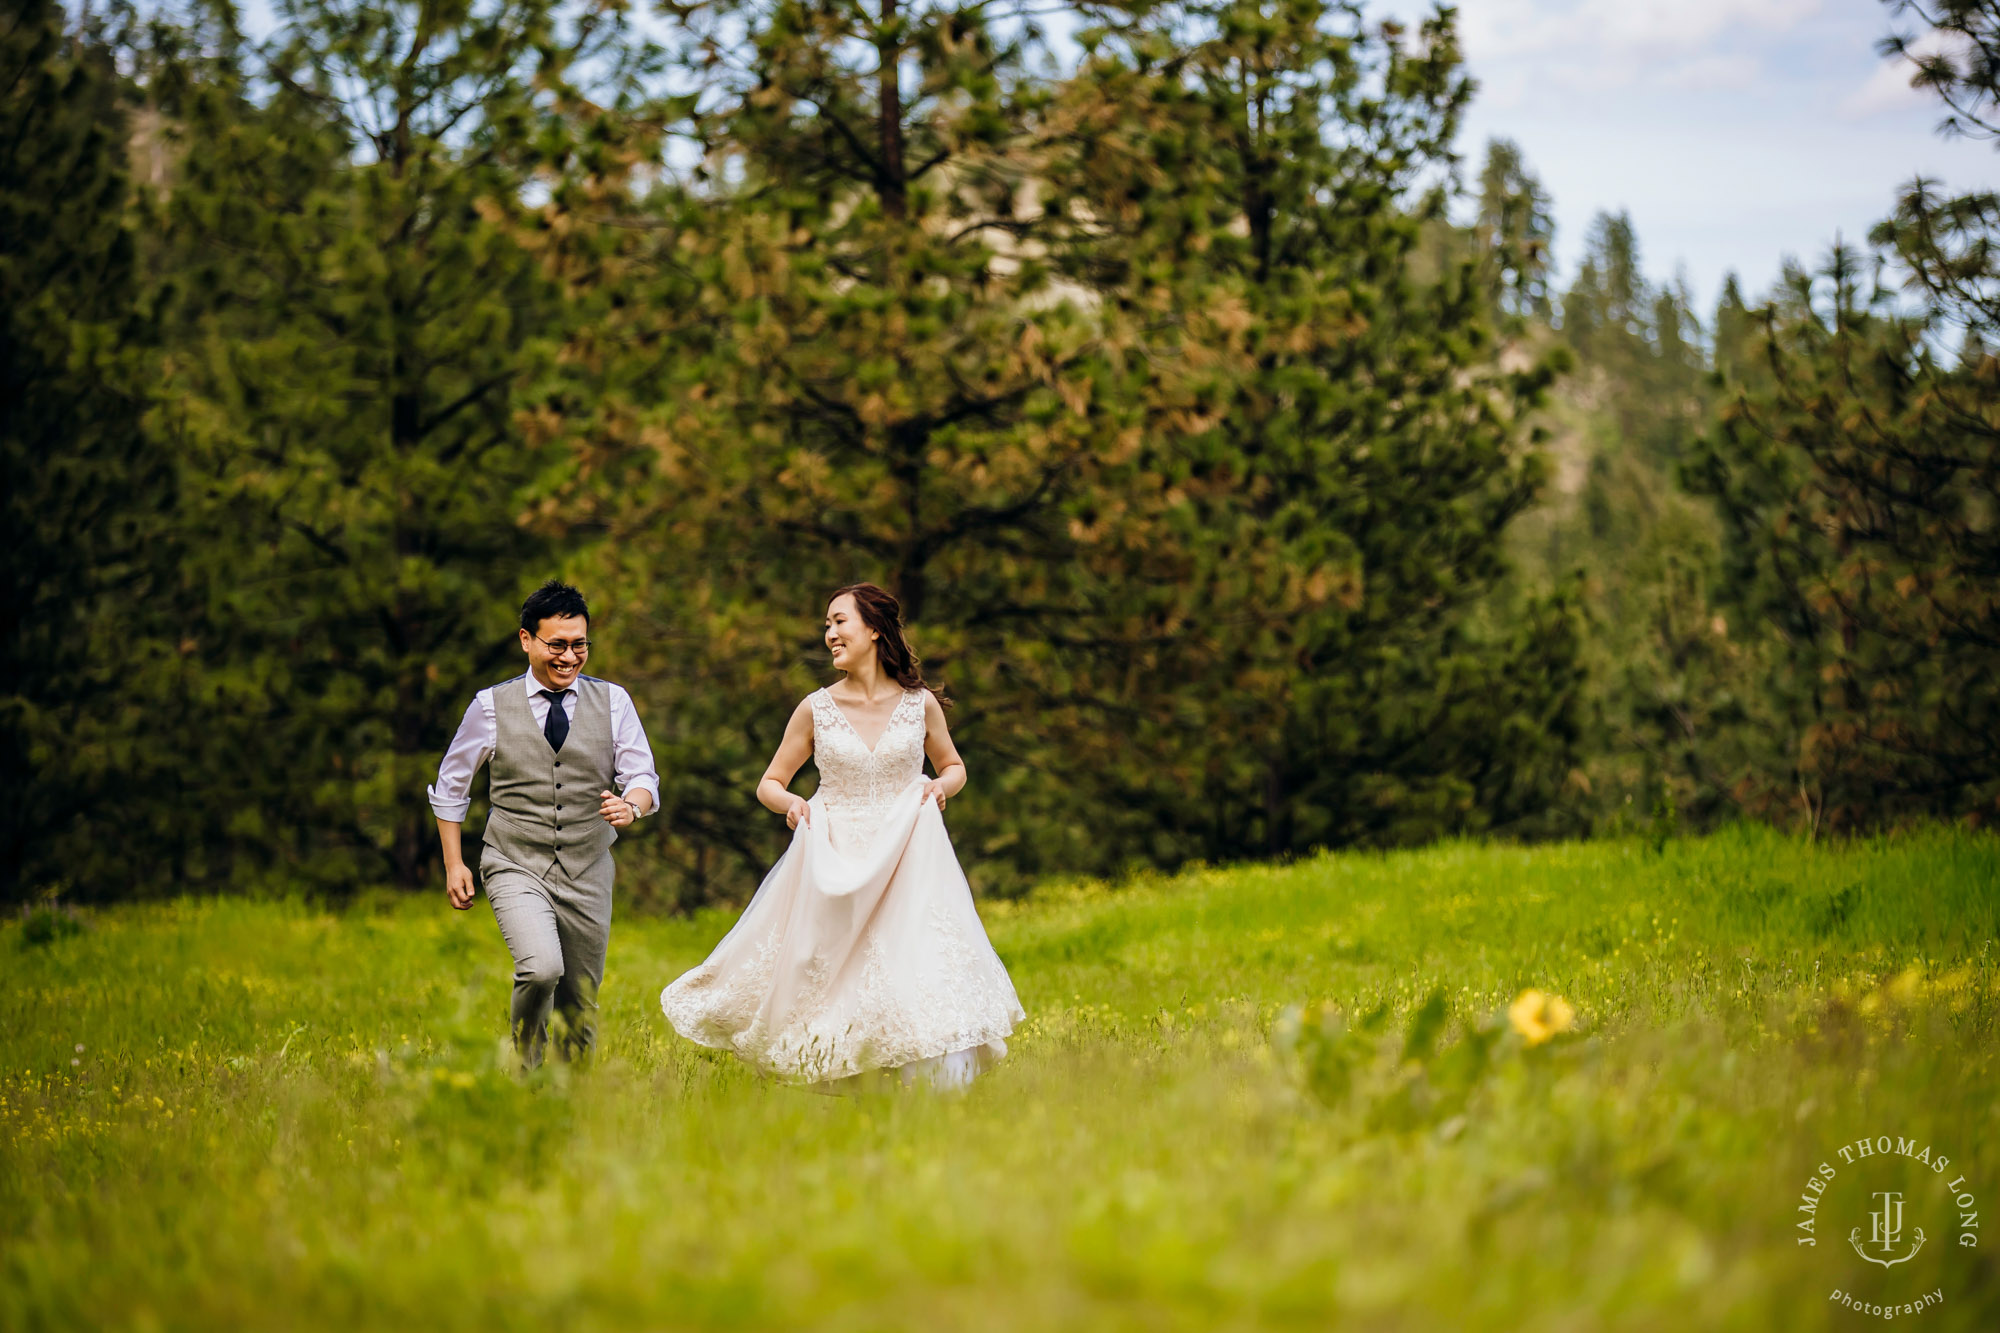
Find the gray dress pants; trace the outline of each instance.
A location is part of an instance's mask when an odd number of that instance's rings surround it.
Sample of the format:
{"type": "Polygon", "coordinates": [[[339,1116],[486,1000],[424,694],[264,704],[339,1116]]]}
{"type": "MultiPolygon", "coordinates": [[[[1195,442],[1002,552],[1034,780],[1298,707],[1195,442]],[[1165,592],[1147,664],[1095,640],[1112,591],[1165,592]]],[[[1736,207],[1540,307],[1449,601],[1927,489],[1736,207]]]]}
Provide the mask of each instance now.
{"type": "Polygon", "coordinates": [[[612,912],[613,861],[608,850],[580,874],[569,876],[557,865],[538,875],[494,854],[489,847],[482,857],[481,880],[515,964],[510,1022],[516,1047],[526,1067],[540,1064],[548,1041],[552,1009],[557,1022],[557,1054],[565,1059],[588,1054],[594,1046],[597,1011],[612,912]]]}

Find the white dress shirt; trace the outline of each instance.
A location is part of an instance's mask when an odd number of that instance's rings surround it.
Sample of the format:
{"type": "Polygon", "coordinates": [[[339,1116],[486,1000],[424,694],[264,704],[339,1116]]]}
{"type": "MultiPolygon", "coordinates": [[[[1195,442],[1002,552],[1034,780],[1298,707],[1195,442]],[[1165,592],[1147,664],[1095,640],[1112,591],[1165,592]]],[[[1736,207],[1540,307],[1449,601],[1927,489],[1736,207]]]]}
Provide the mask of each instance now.
{"type": "MultiPolygon", "coordinates": [[[[478,769],[492,757],[497,745],[497,724],[493,696],[495,689],[524,689],[537,727],[545,727],[551,702],[540,694],[546,688],[529,672],[514,680],[480,691],[469,706],[440,765],[437,781],[426,790],[429,801],[438,819],[462,823],[470,809],[470,788],[478,769]]],[[[613,737],[615,780],[622,795],[629,801],[637,789],[650,793],[651,811],[660,808],[659,782],[651,749],[628,691],[614,683],[602,682],[609,691],[610,724],[613,737]]],[[[566,716],[573,721],[579,697],[573,687],[561,695],[566,716]]]]}

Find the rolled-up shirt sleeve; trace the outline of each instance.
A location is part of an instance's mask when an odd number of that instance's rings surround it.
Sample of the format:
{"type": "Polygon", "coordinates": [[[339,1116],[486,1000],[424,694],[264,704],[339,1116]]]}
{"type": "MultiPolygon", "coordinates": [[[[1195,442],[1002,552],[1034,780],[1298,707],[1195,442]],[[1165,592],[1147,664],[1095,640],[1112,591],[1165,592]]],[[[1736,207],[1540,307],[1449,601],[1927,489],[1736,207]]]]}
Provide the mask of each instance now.
{"type": "Polygon", "coordinates": [[[651,748],[633,701],[625,689],[615,685],[611,687],[610,718],[614,743],[614,772],[621,794],[629,801],[635,789],[647,791],[652,799],[649,813],[659,811],[661,803],[659,781],[651,748]]]}
{"type": "Polygon", "coordinates": [[[428,800],[437,818],[449,822],[463,822],[469,812],[471,787],[478,769],[491,758],[497,745],[497,723],[489,691],[481,691],[470,704],[440,765],[436,782],[427,789],[428,800]]]}

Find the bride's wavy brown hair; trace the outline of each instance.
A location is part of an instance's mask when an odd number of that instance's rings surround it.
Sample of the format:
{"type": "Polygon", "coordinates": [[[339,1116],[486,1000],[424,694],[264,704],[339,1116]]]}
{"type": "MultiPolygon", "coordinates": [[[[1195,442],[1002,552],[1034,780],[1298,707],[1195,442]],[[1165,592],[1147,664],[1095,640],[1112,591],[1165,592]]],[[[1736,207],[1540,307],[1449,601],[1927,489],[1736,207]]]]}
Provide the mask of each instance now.
{"type": "Polygon", "coordinates": [[[952,702],[943,688],[930,685],[923,678],[919,659],[907,640],[899,601],[887,590],[873,583],[863,582],[839,587],[827,599],[827,606],[844,594],[852,596],[865,625],[878,635],[876,646],[881,668],[906,690],[929,689],[938,699],[941,706],[950,707],[952,702]]]}

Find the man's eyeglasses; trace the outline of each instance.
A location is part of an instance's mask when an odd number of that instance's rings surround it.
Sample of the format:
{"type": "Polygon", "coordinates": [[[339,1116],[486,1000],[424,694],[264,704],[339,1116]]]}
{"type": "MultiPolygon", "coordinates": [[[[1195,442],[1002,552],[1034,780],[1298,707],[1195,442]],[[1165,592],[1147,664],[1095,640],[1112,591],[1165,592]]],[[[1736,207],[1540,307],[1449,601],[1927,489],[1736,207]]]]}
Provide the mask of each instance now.
{"type": "Polygon", "coordinates": [[[590,639],[581,639],[570,641],[550,641],[540,639],[539,635],[533,636],[548,649],[553,656],[560,657],[573,653],[579,657],[587,656],[590,648],[590,639]]]}

